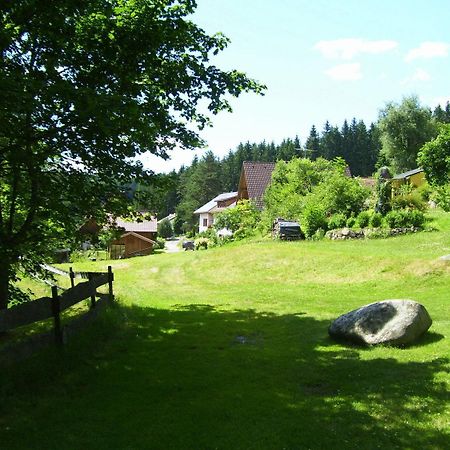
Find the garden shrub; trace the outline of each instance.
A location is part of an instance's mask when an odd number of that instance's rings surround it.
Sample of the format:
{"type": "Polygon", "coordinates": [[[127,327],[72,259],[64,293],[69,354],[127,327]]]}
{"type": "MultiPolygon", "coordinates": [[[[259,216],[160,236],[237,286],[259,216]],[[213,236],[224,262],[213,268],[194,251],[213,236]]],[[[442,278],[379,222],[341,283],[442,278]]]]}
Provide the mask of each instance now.
{"type": "Polygon", "coordinates": [[[353,228],[355,225],[356,221],[355,217],[351,216],[347,219],[346,224],[346,226],[349,228],[353,228]]]}
{"type": "Polygon", "coordinates": [[[356,221],[356,226],[361,227],[359,228],[364,228],[368,226],[370,222],[370,215],[369,211],[363,211],[357,216],[356,221]]]}
{"type": "Polygon", "coordinates": [[[159,237],[157,237],[156,241],[156,245],[153,247],[156,249],[164,249],[165,247],[165,240],[163,238],[159,237]]]}
{"type": "Polygon", "coordinates": [[[346,217],[345,215],[341,213],[336,213],[338,214],[334,214],[329,218],[328,223],[328,229],[330,230],[342,228],[346,225],[346,217]]]}
{"type": "Polygon", "coordinates": [[[304,211],[302,218],[302,228],[307,238],[311,238],[318,229],[327,230],[327,222],[325,212],[321,206],[315,205],[307,205],[304,211]]]}
{"type": "Polygon", "coordinates": [[[405,191],[401,191],[392,198],[391,202],[391,206],[393,210],[401,210],[407,208],[412,209],[416,209],[420,211],[425,211],[427,207],[426,203],[423,199],[420,193],[416,189],[409,192],[405,191]]]}
{"type": "Polygon", "coordinates": [[[372,214],[370,218],[370,222],[369,222],[371,227],[377,228],[381,226],[383,221],[383,217],[381,213],[376,212],[372,214]]]}
{"type": "Polygon", "coordinates": [[[165,219],[158,223],[157,228],[158,234],[163,238],[168,238],[172,236],[173,234],[173,228],[171,222],[167,219],[165,219]]]}
{"type": "Polygon", "coordinates": [[[386,225],[390,228],[415,227],[422,227],[425,221],[425,216],[421,211],[415,210],[409,210],[406,209],[402,210],[393,210],[388,213],[385,217],[385,221],[386,225]]]}
{"type": "Polygon", "coordinates": [[[437,205],[447,212],[450,212],[450,183],[449,185],[441,186],[436,187],[435,190],[431,196],[430,199],[436,202],[437,205]]]}
{"type": "Polygon", "coordinates": [[[208,238],[204,237],[199,237],[201,238],[198,238],[194,241],[196,250],[207,249],[210,243],[210,241],[208,238]]]}
{"type": "Polygon", "coordinates": [[[234,239],[242,239],[254,235],[257,230],[260,218],[260,214],[252,202],[248,200],[240,200],[234,208],[228,208],[216,216],[214,227],[217,230],[226,228],[232,232],[234,239]]]}

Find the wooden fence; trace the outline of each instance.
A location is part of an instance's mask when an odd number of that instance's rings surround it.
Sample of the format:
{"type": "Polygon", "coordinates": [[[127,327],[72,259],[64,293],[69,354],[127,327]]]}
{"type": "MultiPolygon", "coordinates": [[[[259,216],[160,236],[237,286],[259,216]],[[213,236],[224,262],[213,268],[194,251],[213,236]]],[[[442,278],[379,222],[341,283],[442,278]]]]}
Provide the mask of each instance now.
{"type": "MultiPolygon", "coordinates": [[[[24,357],[33,352],[33,347],[42,347],[44,342],[48,345],[49,341],[54,341],[59,345],[63,344],[66,333],[71,331],[71,323],[63,328],[61,324],[61,312],[86,299],[90,299],[90,310],[82,316],[73,320],[73,328],[80,328],[80,325],[96,315],[98,309],[114,299],[113,286],[114,276],[110,265],[107,272],[73,272],[71,267],[69,273],[48,266],[45,270],[70,277],[71,287],[58,295],[58,287],[54,285],[51,289],[52,293],[51,297],[45,297],[4,310],[0,311],[0,333],[8,332],[17,328],[47,319],[53,318],[53,332],[35,336],[31,339],[27,349],[27,344],[21,343],[24,349],[12,348],[16,354],[15,359],[21,359],[21,353],[25,353],[24,357]],[[104,285],[108,285],[108,294],[98,294],[97,289],[104,285]],[[89,280],[75,285],[75,278],[80,278],[89,280]]],[[[0,360],[4,359],[0,353],[0,360]]],[[[8,353],[8,347],[5,352],[8,353]]]]}

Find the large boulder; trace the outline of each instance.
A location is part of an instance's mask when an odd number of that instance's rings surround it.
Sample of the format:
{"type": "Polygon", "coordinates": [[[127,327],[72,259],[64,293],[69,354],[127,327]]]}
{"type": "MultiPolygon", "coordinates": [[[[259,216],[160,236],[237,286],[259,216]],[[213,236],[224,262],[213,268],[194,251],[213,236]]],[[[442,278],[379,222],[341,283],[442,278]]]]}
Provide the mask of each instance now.
{"type": "Polygon", "coordinates": [[[330,336],[337,340],[345,340],[365,345],[387,344],[395,346],[403,346],[411,344],[427,331],[433,322],[424,306],[412,300],[386,300],[367,305],[338,317],[330,326],[328,331],[330,336]]]}

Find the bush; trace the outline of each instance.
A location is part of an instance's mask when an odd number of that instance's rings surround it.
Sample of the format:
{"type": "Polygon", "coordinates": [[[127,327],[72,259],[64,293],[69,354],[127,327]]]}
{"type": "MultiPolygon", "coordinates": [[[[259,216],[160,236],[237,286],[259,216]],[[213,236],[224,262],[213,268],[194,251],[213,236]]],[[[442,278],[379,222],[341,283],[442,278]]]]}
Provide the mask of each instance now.
{"type": "Polygon", "coordinates": [[[225,228],[231,231],[234,239],[242,239],[254,235],[257,230],[260,218],[260,214],[252,202],[248,200],[240,200],[234,208],[228,208],[218,214],[215,219],[214,228],[218,230],[225,228]]]}
{"type": "Polygon", "coordinates": [[[163,238],[159,237],[157,237],[156,241],[156,245],[153,247],[156,249],[164,249],[165,247],[165,240],[163,238]]]}
{"type": "Polygon", "coordinates": [[[381,226],[383,221],[383,217],[381,213],[376,212],[372,214],[372,215],[370,218],[370,222],[369,222],[371,227],[377,228],[381,226]]]}
{"type": "Polygon", "coordinates": [[[166,219],[165,219],[158,223],[157,230],[159,235],[163,238],[168,238],[172,236],[173,234],[173,230],[172,225],[170,221],[166,219]]]}
{"type": "Polygon", "coordinates": [[[437,205],[447,212],[450,212],[450,185],[445,185],[447,186],[442,186],[436,187],[431,197],[431,200],[435,201],[437,205]]]}
{"type": "Polygon", "coordinates": [[[361,227],[359,228],[364,228],[368,226],[370,222],[370,215],[369,211],[363,211],[357,216],[356,221],[356,226],[361,227]]]}
{"type": "Polygon", "coordinates": [[[405,191],[401,191],[392,198],[391,202],[391,206],[393,210],[399,210],[408,208],[411,209],[416,209],[420,211],[424,211],[427,207],[426,203],[423,199],[421,195],[417,190],[414,190],[410,192],[405,191]]]}
{"type": "Polygon", "coordinates": [[[415,227],[420,227],[424,224],[425,220],[425,216],[421,211],[413,210],[391,210],[385,217],[385,221],[386,225],[390,228],[415,227]]]}
{"type": "Polygon", "coordinates": [[[349,228],[353,228],[355,225],[356,221],[355,217],[352,216],[348,218],[346,222],[346,226],[349,228]]]}
{"type": "Polygon", "coordinates": [[[210,241],[208,238],[204,237],[201,237],[195,240],[195,248],[196,250],[207,249],[210,243],[210,241]]]}
{"type": "Polygon", "coordinates": [[[305,208],[302,219],[303,230],[307,238],[311,238],[319,228],[326,230],[327,228],[327,222],[324,210],[320,207],[315,205],[309,205],[305,208]]]}
{"type": "Polygon", "coordinates": [[[328,229],[330,230],[342,228],[346,225],[346,218],[344,214],[340,213],[331,216],[328,221],[328,229]]]}

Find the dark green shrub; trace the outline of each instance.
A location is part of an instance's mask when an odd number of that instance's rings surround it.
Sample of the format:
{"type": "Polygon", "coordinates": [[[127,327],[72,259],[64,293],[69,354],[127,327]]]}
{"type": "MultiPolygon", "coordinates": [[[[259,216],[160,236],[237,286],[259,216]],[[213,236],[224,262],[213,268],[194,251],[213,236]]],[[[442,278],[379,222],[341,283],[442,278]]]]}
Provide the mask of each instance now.
{"type": "Polygon", "coordinates": [[[327,222],[324,210],[320,207],[315,205],[308,205],[305,209],[303,214],[302,221],[302,227],[306,237],[311,238],[318,229],[321,228],[326,231],[327,227],[327,222]]]}
{"type": "Polygon", "coordinates": [[[409,210],[411,211],[407,211],[407,216],[409,224],[408,225],[416,227],[422,227],[425,222],[425,216],[422,211],[414,210],[409,210]]]}
{"type": "Polygon", "coordinates": [[[349,228],[353,228],[355,225],[356,221],[355,217],[352,216],[348,218],[346,222],[346,226],[349,228]]]}
{"type": "Polygon", "coordinates": [[[159,236],[163,238],[168,238],[172,236],[173,234],[173,230],[172,225],[170,221],[166,219],[165,219],[158,223],[158,224],[157,228],[159,236]]]}
{"type": "Polygon", "coordinates": [[[165,240],[163,238],[159,237],[157,237],[156,241],[156,245],[153,247],[156,249],[164,249],[165,247],[165,240]]]}
{"type": "Polygon", "coordinates": [[[346,225],[346,218],[344,214],[340,213],[331,216],[328,221],[328,229],[330,230],[342,228],[346,225]]]}
{"type": "Polygon", "coordinates": [[[363,211],[357,216],[356,221],[356,226],[361,227],[359,228],[364,228],[368,226],[370,221],[370,215],[369,211],[363,211]]]}
{"type": "Polygon", "coordinates": [[[404,226],[403,223],[403,215],[401,210],[393,210],[388,212],[384,218],[385,223],[388,228],[398,228],[404,226]]]}
{"type": "Polygon", "coordinates": [[[376,228],[380,227],[382,224],[383,218],[381,213],[376,212],[372,214],[372,215],[370,218],[370,226],[376,228]]]}
{"type": "Polygon", "coordinates": [[[385,217],[385,221],[386,225],[390,228],[415,227],[422,227],[425,221],[425,216],[421,211],[413,210],[391,210],[385,217]]]}

